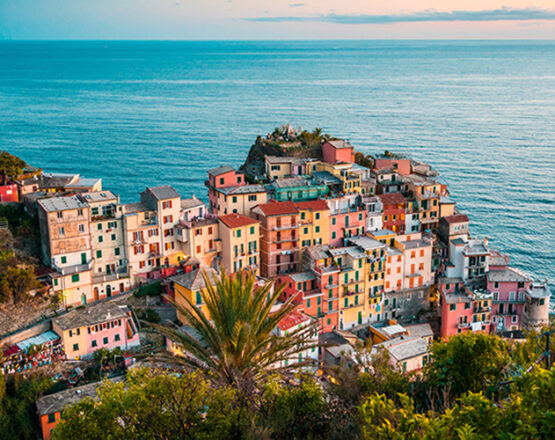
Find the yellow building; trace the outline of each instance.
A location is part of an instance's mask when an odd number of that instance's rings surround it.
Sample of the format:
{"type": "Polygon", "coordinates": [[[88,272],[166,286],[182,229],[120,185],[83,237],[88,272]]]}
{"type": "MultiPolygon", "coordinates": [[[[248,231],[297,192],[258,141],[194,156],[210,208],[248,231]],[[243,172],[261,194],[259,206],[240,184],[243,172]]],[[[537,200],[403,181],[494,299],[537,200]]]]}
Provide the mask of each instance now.
{"type": "Polygon", "coordinates": [[[295,175],[300,175],[304,174],[305,167],[304,160],[296,157],[290,157],[286,156],[284,157],[267,155],[265,158],[265,170],[267,177],[271,180],[281,179],[295,175]]]}
{"type": "Polygon", "coordinates": [[[184,221],[176,226],[176,232],[177,240],[180,244],[180,247],[184,254],[198,261],[199,264],[204,267],[211,267],[219,256],[221,251],[221,241],[219,237],[218,226],[218,220],[214,217],[198,218],[191,221],[184,221]]]}
{"type": "Polygon", "coordinates": [[[218,218],[219,235],[222,245],[222,264],[225,271],[231,273],[245,269],[250,270],[257,275],[259,275],[260,259],[259,251],[260,229],[260,223],[255,219],[239,214],[229,214],[218,218]]]}
{"type": "MultiPolygon", "coordinates": [[[[186,309],[190,308],[189,303],[201,309],[204,314],[209,318],[209,314],[204,300],[207,290],[205,280],[203,273],[207,276],[210,281],[215,280],[218,276],[217,272],[212,267],[205,270],[197,269],[190,272],[172,277],[171,280],[174,286],[176,304],[186,309]]],[[[177,318],[182,323],[186,323],[186,319],[178,308],[177,313],[177,318]]]]}
{"type": "Polygon", "coordinates": [[[353,172],[353,163],[334,163],[332,164],[318,161],[310,163],[306,168],[307,170],[307,174],[311,175],[316,172],[316,173],[327,172],[339,179],[342,185],[342,189],[345,194],[354,193],[361,193],[362,189],[362,176],[360,172],[353,172]]]}
{"type": "Polygon", "coordinates": [[[366,236],[348,238],[345,242],[356,246],[363,252],[366,257],[364,260],[365,266],[365,282],[366,280],[365,290],[367,293],[367,307],[365,315],[367,319],[371,322],[380,320],[382,314],[381,306],[383,298],[385,273],[387,257],[386,252],[387,246],[382,242],[366,236]]]}
{"type": "Polygon", "coordinates": [[[322,200],[316,200],[312,201],[298,202],[294,204],[300,212],[300,238],[301,248],[315,245],[328,244],[330,237],[330,210],[328,204],[322,200]]]}
{"type": "Polygon", "coordinates": [[[214,213],[218,215],[225,215],[235,213],[243,215],[249,215],[251,209],[257,205],[267,203],[268,199],[267,189],[262,185],[258,184],[248,184],[250,185],[216,188],[214,189],[216,198],[214,213]]]}

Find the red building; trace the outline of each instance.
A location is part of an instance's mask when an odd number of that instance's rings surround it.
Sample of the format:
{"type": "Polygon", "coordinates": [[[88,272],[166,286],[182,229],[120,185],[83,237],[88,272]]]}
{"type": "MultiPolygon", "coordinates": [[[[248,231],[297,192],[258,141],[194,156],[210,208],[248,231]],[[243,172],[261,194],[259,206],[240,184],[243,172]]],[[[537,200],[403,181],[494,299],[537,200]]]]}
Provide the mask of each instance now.
{"type": "Polygon", "coordinates": [[[341,140],[332,140],[324,142],[322,148],[323,158],[324,162],[333,164],[339,162],[354,162],[354,149],[348,142],[341,140]]]}
{"type": "Polygon", "coordinates": [[[204,184],[208,187],[209,203],[209,211],[214,212],[217,210],[218,196],[216,189],[221,188],[226,188],[237,187],[245,185],[245,181],[244,174],[236,172],[231,166],[225,165],[208,171],[208,179],[204,184]]]}
{"type": "Polygon", "coordinates": [[[383,228],[388,229],[398,234],[405,234],[405,219],[406,201],[403,195],[397,192],[398,193],[392,193],[377,195],[383,207],[383,228]]]}
{"type": "Polygon", "coordinates": [[[0,202],[19,202],[18,191],[18,186],[14,183],[7,183],[0,186],[0,202]]]}
{"type": "Polygon", "coordinates": [[[411,163],[410,159],[403,159],[381,158],[375,158],[373,170],[389,169],[390,168],[397,173],[401,175],[407,175],[411,174],[411,163]]]}
{"type": "Polygon", "coordinates": [[[441,338],[448,338],[459,333],[467,331],[491,333],[491,322],[492,298],[491,293],[485,290],[467,285],[459,278],[440,278],[439,283],[441,319],[441,338]]]}

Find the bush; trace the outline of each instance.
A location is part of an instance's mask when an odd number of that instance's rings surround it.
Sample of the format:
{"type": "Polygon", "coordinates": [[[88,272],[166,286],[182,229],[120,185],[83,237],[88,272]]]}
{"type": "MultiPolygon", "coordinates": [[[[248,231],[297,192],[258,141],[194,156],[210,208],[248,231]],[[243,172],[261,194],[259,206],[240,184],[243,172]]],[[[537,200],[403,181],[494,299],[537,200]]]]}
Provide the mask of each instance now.
{"type": "Polygon", "coordinates": [[[135,289],[134,295],[137,297],[141,297],[148,296],[153,297],[160,296],[161,292],[161,284],[160,280],[152,283],[140,286],[136,291],[135,289]]]}

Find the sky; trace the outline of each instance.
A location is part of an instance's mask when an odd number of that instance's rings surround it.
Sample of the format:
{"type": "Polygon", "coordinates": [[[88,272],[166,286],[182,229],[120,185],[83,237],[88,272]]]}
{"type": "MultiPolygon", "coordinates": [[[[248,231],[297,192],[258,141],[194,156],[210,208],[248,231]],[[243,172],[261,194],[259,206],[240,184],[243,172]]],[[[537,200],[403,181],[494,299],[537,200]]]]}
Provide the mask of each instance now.
{"type": "Polygon", "coordinates": [[[493,0],[389,0],[385,1],[367,0],[0,0],[0,40],[267,40],[342,39],[555,39],[555,0],[493,0]]]}

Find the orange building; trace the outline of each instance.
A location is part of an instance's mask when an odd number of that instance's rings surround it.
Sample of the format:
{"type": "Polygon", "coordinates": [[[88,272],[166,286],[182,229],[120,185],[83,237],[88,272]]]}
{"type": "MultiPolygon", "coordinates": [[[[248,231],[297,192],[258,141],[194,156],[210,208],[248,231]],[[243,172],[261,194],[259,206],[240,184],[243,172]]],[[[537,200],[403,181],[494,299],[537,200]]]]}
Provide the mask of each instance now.
{"type": "Polygon", "coordinates": [[[343,140],[331,140],[326,142],[322,145],[323,161],[332,164],[339,162],[354,162],[354,147],[347,142],[343,140]]]}
{"type": "Polygon", "coordinates": [[[272,201],[268,203],[259,205],[251,210],[251,215],[260,222],[260,243],[261,275],[265,277],[275,277],[281,274],[298,272],[300,264],[300,212],[293,202],[286,201],[282,202],[272,201]]]}

